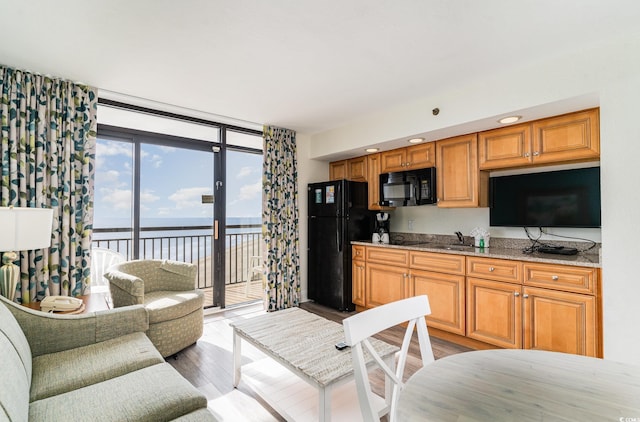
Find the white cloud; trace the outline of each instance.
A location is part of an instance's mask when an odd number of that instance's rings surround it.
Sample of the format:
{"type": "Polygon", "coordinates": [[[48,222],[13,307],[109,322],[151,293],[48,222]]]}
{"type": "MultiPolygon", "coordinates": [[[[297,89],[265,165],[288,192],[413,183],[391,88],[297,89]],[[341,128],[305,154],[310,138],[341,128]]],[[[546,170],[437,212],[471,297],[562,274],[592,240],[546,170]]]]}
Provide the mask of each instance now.
{"type": "Polygon", "coordinates": [[[131,190],[127,189],[122,189],[102,188],[100,190],[101,196],[104,202],[111,205],[114,210],[130,210],[132,207],[132,199],[131,190]]]}
{"type": "Polygon", "coordinates": [[[102,142],[98,142],[96,145],[96,157],[112,156],[119,155],[123,155],[128,157],[132,157],[133,153],[132,145],[121,142],[106,141],[102,142]]]}
{"type": "Polygon", "coordinates": [[[182,188],[178,190],[172,194],[167,198],[175,203],[175,209],[192,209],[201,206],[201,196],[206,194],[210,195],[212,193],[211,188],[207,187],[192,187],[188,188],[182,188]]]}
{"type": "Polygon", "coordinates": [[[146,190],[142,192],[141,191],[140,199],[141,205],[144,204],[149,204],[157,201],[161,198],[159,196],[155,195],[153,190],[146,190]]]}
{"type": "Polygon", "coordinates": [[[113,170],[109,170],[105,171],[97,171],[95,176],[96,180],[98,180],[100,184],[117,184],[119,181],[120,172],[113,170]]]}
{"type": "Polygon", "coordinates": [[[255,173],[259,170],[253,167],[245,166],[240,169],[236,176],[238,179],[249,176],[255,173]]]}
{"type": "Polygon", "coordinates": [[[236,198],[232,200],[229,204],[232,205],[245,200],[251,200],[257,198],[261,198],[262,190],[262,182],[260,180],[252,184],[243,185],[239,190],[239,192],[236,198]]]}
{"type": "Polygon", "coordinates": [[[156,154],[155,154],[150,158],[151,164],[152,164],[154,168],[159,168],[162,164],[163,161],[161,156],[156,154]]]}

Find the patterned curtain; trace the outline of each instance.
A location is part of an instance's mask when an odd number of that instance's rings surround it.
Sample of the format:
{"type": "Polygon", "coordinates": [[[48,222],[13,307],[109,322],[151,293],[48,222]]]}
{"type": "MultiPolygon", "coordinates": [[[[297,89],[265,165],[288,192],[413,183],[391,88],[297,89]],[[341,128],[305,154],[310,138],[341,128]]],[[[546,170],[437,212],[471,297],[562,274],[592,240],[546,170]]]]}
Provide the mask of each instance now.
{"type": "Polygon", "coordinates": [[[1,123],[0,152],[2,159],[0,190],[0,206],[39,207],[53,208],[54,216],[51,248],[33,251],[18,251],[21,277],[16,298],[24,303],[43,298],[47,289],[51,295],[81,295],[84,291],[84,281],[89,275],[89,258],[93,213],[93,188],[97,118],[97,93],[95,88],[41,75],[0,66],[0,119],[1,123]]]}
{"type": "Polygon", "coordinates": [[[265,126],[263,130],[264,146],[263,181],[263,264],[265,271],[267,290],[265,301],[265,309],[272,311],[299,305],[301,290],[300,286],[298,212],[297,170],[295,132],[287,129],[265,126]]]}

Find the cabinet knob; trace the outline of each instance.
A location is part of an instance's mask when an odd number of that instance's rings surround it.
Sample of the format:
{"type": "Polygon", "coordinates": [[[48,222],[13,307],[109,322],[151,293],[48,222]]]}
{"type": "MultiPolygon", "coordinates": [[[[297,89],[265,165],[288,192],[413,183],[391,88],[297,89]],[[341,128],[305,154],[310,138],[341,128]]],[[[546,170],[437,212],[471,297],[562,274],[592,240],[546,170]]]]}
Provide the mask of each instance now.
{"type": "Polygon", "coordinates": [[[514,295],[515,297],[519,297],[520,295],[520,293],[519,292],[515,292],[514,295]]]}
{"type": "Polygon", "coordinates": [[[553,279],[551,280],[557,281],[559,278],[559,276],[555,275],[554,274],[551,278],[553,279]]]}
{"type": "Polygon", "coordinates": [[[525,297],[525,299],[529,297],[529,295],[528,294],[524,294],[523,297],[524,299],[525,297]]]}
{"type": "Polygon", "coordinates": [[[493,267],[489,267],[489,271],[492,272],[496,269],[493,267]]]}
{"type": "Polygon", "coordinates": [[[523,156],[526,158],[528,158],[530,155],[531,154],[527,152],[526,154],[525,152],[523,156]]]}
{"type": "Polygon", "coordinates": [[[541,154],[537,151],[535,151],[534,153],[533,151],[533,156],[538,156],[541,154]]]}

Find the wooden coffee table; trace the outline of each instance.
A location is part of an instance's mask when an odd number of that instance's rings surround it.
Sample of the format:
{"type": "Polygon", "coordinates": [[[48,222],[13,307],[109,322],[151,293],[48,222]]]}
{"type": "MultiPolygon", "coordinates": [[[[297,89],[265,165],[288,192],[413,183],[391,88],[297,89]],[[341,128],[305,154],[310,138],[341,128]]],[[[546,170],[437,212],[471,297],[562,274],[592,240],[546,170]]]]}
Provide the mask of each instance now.
{"type": "MultiPolygon", "coordinates": [[[[353,379],[353,369],[350,349],[339,351],[335,348],[335,344],[344,340],[344,334],[342,325],[298,308],[291,308],[270,313],[231,324],[234,335],[233,347],[234,377],[234,387],[238,386],[241,376],[241,339],[245,340],[300,378],[316,388],[319,393],[319,421],[331,421],[331,389],[353,379]]],[[[390,367],[394,367],[394,360],[398,347],[376,339],[371,339],[372,344],[390,367]]],[[[389,406],[390,382],[386,381],[387,412],[389,406]]],[[[369,364],[374,364],[371,357],[369,364]]],[[[353,406],[358,406],[357,401],[353,406]]]]}
{"type": "MultiPolygon", "coordinates": [[[[61,311],[63,312],[56,311],[55,314],[80,314],[106,310],[110,309],[109,302],[110,304],[110,297],[108,293],[92,293],[90,294],[84,295],[77,297],[83,300],[84,309],[80,311],[61,311]]],[[[21,305],[32,309],[40,311],[40,302],[32,302],[21,305]]]]}

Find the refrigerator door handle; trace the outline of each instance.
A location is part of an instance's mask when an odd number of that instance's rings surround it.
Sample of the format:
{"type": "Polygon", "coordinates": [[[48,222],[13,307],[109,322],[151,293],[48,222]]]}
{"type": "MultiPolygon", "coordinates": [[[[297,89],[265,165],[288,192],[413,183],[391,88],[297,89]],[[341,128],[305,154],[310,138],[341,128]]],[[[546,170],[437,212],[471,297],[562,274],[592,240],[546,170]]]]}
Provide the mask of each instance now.
{"type": "Polygon", "coordinates": [[[338,229],[336,233],[336,237],[337,243],[338,252],[342,252],[342,236],[343,224],[343,220],[342,218],[338,218],[338,229]]]}

